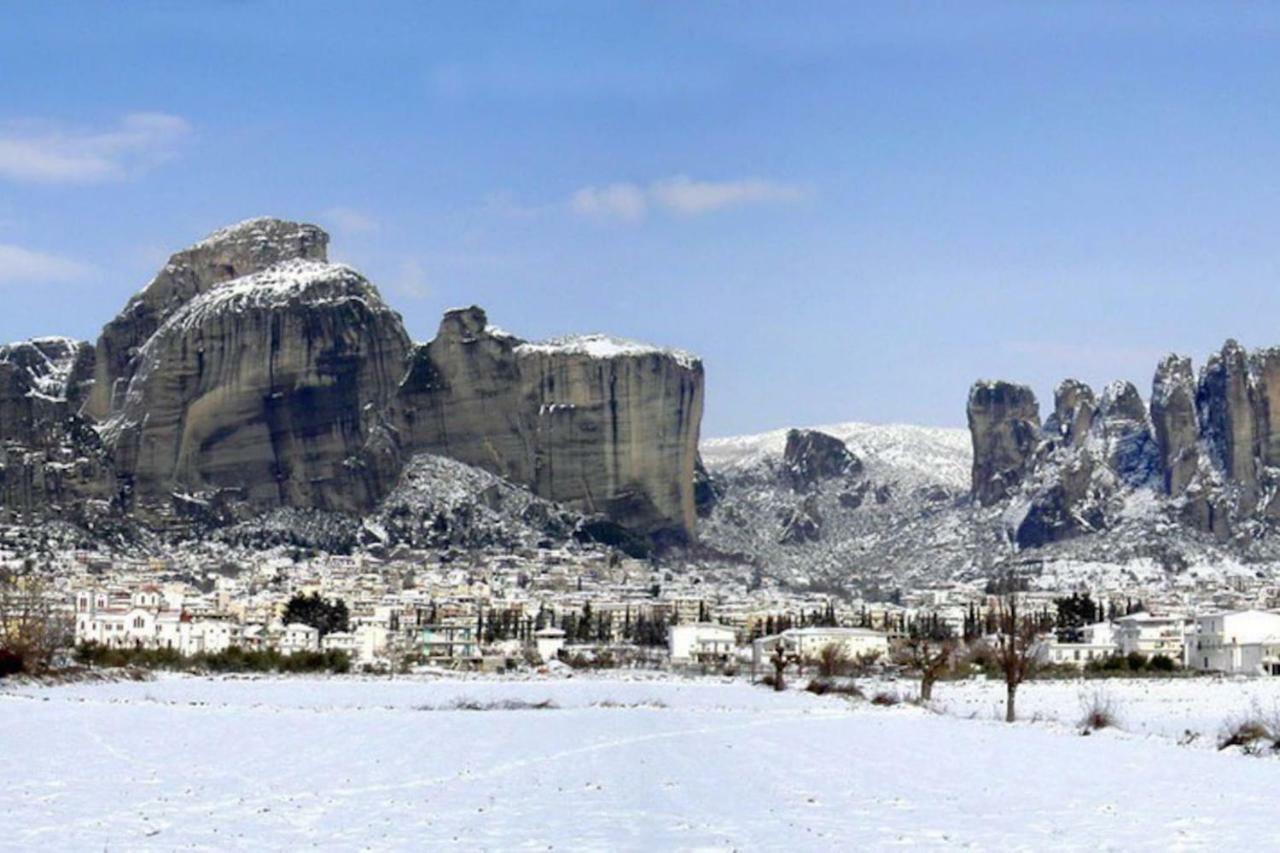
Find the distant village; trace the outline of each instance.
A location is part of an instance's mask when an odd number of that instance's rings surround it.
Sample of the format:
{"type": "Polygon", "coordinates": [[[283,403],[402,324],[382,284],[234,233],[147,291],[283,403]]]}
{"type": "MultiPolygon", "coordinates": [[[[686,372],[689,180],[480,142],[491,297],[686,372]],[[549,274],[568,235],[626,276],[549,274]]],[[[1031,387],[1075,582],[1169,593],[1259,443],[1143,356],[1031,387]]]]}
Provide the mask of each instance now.
{"type": "MultiPolygon", "coordinates": [[[[848,659],[888,661],[897,642],[920,634],[974,642],[995,630],[990,622],[999,598],[1010,591],[999,584],[958,583],[896,593],[879,602],[789,590],[765,583],[749,590],[661,569],[646,561],[566,547],[467,556],[457,561],[426,552],[387,561],[367,556],[268,557],[233,572],[219,571],[197,577],[162,560],[127,561],[84,552],[67,553],[51,571],[41,594],[71,627],[67,641],[78,647],[166,650],[183,657],[269,649],[286,656],[304,652],[339,653],[354,672],[398,672],[420,667],[497,672],[532,667],[645,667],[756,674],[780,647],[795,662],[813,662],[833,647],[848,659]],[[324,620],[309,617],[318,606],[328,614],[324,620]]],[[[1017,589],[1023,611],[1040,620],[1036,655],[1041,664],[1082,668],[1136,657],[1181,670],[1280,676],[1280,588],[1265,582],[1240,578],[1174,586],[1077,590],[1017,589]]]]}

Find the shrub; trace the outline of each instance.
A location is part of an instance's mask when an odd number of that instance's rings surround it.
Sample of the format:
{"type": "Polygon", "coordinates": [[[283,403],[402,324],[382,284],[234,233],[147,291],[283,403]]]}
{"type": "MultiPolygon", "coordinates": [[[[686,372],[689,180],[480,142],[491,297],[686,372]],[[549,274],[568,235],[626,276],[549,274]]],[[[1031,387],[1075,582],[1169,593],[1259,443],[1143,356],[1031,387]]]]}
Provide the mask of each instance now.
{"type": "Polygon", "coordinates": [[[7,648],[0,648],[0,678],[19,674],[24,671],[24,658],[21,652],[7,648]]]}
{"type": "Polygon", "coordinates": [[[809,681],[805,688],[806,691],[817,695],[837,694],[851,698],[864,698],[864,694],[856,684],[850,681],[836,681],[825,678],[814,678],[809,681]]]}
{"type": "Polygon", "coordinates": [[[819,650],[818,659],[818,672],[821,677],[826,678],[847,674],[850,667],[850,659],[843,646],[837,643],[829,643],[819,650]]]}
{"type": "Polygon", "coordinates": [[[1152,656],[1148,663],[1148,668],[1153,671],[1162,672],[1171,672],[1178,668],[1175,661],[1167,655],[1161,654],[1157,654],[1152,656]]]}
{"type": "Polygon", "coordinates": [[[1257,716],[1249,716],[1225,725],[1219,737],[1218,748],[1224,750],[1233,747],[1240,747],[1245,754],[1259,754],[1267,750],[1276,751],[1280,748],[1280,737],[1267,723],[1257,716]]]}
{"type": "Polygon", "coordinates": [[[1136,651],[1131,651],[1125,657],[1125,662],[1130,671],[1141,671],[1145,669],[1147,664],[1147,657],[1136,651]]]}
{"type": "Polygon", "coordinates": [[[871,704],[879,706],[894,706],[900,704],[901,698],[896,694],[885,692],[878,692],[871,698],[871,704]]]}
{"type": "Polygon", "coordinates": [[[1118,727],[1119,723],[1116,702],[1111,696],[1101,691],[1097,691],[1089,698],[1081,697],[1081,705],[1084,713],[1079,723],[1082,734],[1089,734],[1094,731],[1109,728],[1118,727]]]}

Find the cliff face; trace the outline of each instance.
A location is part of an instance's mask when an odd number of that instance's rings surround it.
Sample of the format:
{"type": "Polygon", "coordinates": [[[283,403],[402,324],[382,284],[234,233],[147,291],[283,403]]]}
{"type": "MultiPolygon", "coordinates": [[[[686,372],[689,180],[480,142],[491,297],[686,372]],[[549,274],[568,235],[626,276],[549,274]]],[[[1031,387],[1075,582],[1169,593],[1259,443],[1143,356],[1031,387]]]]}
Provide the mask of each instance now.
{"type": "Polygon", "coordinates": [[[694,469],[703,395],[701,363],[685,354],[599,336],[531,344],[489,327],[480,308],[447,312],[435,341],[416,347],[371,283],[348,267],[326,263],[327,235],[315,226],[259,218],[225,229],[172,256],[162,271],[104,329],[96,347],[57,338],[0,347],[0,441],[4,448],[0,512],[38,517],[87,503],[151,520],[216,504],[219,517],[282,506],[365,513],[390,491],[414,454],[428,452],[476,465],[552,499],[649,535],[688,537],[694,523],[694,469]]]}
{"type": "Polygon", "coordinates": [[[328,235],[318,227],[268,218],[260,218],[243,222],[218,231],[193,246],[174,254],[147,286],[130,300],[120,314],[104,327],[96,347],[96,365],[93,390],[85,406],[85,414],[100,421],[119,409],[119,397],[136,367],[136,357],[140,349],[160,327],[167,317],[198,295],[221,283],[264,270],[281,261],[296,259],[323,261],[327,259],[328,235]]]}
{"type": "Polygon", "coordinates": [[[1025,474],[1028,462],[1037,445],[1041,429],[1038,402],[1028,387],[1002,382],[981,382],[974,385],[969,396],[967,415],[973,447],[972,481],[974,498],[985,506],[1006,498],[1020,484],[1025,474]]]}
{"type": "Polygon", "coordinates": [[[1155,509],[1172,521],[1222,541],[1263,536],[1280,513],[1280,430],[1273,412],[1280,411],[1280,348],[1248,352],[1230,340],[1195,375],[1190,359],[1170,354],[1156,367],[1149,406],[1130,383],[1113,383],[1096,402],[1088,387],[1071,379],[1059,386],[1054,412],[1042,430],[1030,430],[1038,414],[1031,389],[1006,383],[977,383],[970,398],[970,424],[975,452],[971,496],[984,506],[1010,498],[1019,509],[1011,523],[1017,543],[1026,548],[1109,528],[1122,521],[1133,494],[1152,493],[1155,509]],[[1027,445],[1010,441],[1012,435],[1029,435],[1027,445]],[[991,397],[1020,403],[992,404],[991,397]]]}
{"type": "Polygon", "coordinates": [[[700,362],[685,354],[599,336],[530,343],[488,326],[483,310],[475,307],[447,312],[435,340],[416,350],[394,406],[402,440],[410,449],[447,455],[532,487],[535,494],[591,513],[601,513],[630,528],[650,535],[686,537],[692,533],[695,518],[694,473],[703,400],[703,374],[700,362]]]}
{"type": "Polygon", "coordinates": [[[378,465],[362,457],[380,425],[379,417],[401,376],[410,344],[398,316],[385,306],[373,286],[350,268],[307,260],[290,260],[203,292],[173,311],[136,354],[130,379],[103,431],[121,470],[131,479],[135,500],[146,503],[166,500],[170,493],[228,489],[254,507],[299,506],[348,511],[366,509],[390,487],[378,465]]]}
{"type": "Polygon", "coordinates": [[[108,456],[91,425],[76,413],[82,398],[90,386],[94,363],[94,349],[90,344],[63,338],[41,338],[0,347],[0,518],[10,522],[52,517],[85,520],[93,509],[105,510],[114,492],[114,477],[108,456]]]}

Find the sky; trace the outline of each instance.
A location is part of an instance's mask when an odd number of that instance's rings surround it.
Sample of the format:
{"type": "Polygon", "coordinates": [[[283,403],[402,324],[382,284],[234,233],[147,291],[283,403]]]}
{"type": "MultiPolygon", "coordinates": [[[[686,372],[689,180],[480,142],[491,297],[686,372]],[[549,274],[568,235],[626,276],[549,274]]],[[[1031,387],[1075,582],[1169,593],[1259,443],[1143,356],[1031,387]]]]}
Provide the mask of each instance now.
{"type": "Polygon", "coordinates": [[[597,330],[697,352],[707,369],[706,437],[842,421],[964,426],[968,386],[981,377],[1030,383],[1047,409],[1059,379],[1132,380],[1146,396],[1157,359],[1171,350],[1202,360],[1231,336],[1249,347],[1280,344],[1280,4],[1206,3],[839,3],[387,2],[150,2],[131,4],[13,2],[0,23],[0,340],[61,333],[90,340],[173,253],[221,226],[261,214],[318,223],[332,234],[330,257],[356,266],[374,282],[417,340],[430,339],[445,308],[479,303],[494,323],[529,339],[597,330]]]}

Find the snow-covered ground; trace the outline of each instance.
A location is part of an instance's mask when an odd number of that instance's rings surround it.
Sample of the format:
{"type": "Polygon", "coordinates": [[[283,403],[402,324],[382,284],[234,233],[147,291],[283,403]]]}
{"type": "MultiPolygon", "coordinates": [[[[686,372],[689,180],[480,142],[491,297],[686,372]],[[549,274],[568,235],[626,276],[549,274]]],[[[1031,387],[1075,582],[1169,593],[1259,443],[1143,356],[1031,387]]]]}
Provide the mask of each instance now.
{"type": "MultiPolygon", "coordinates": [[[[1270,682],[1111,683],[1133,723],[1151,718],[1153,729],[1080,737],[1065,726],[997,723],[984,718],[998,685],[941,684],[938,697],[955,713],[979,712],[973,721],[908,707],[880,708],[797,692],[777,694],[739,682],[604,678],[529,680],[204,679],[168,676],[154,682],[0,689],[0,790],[5,806],[0,848],[25,850],[96,849],[734,849],[971,848],[984,849],[1259,849],[1280,845],[1274,802],[1280,762],[1177,745],[1171,735],[1190,719],[1212,726],[1247,702],[1280,696],[1270,682]],[[554,708],[468,711],[456,705],[548,701],[554,708]]],[[[1073,722],[1081,685],[1047,684],[1026,686],[1022,705],[1030,715],[1040,705],[1073,722]]]]}

